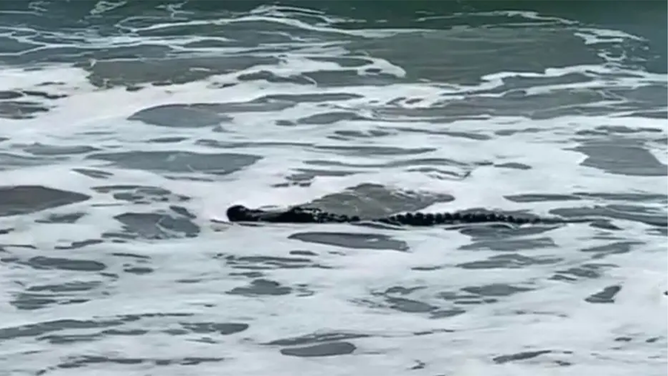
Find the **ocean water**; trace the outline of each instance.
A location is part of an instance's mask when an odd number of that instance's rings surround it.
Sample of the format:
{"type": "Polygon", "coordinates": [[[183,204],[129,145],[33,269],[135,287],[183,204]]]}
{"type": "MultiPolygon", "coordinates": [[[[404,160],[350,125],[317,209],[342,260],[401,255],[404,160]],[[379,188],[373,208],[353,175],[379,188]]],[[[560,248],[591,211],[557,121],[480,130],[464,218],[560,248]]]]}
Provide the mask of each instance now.
{"type": "Polygon", "coordinates": [[[667,166],[666,2],[592,2],[537,4],[513,2],[286,2],[140,1],[7,1],[0,4],[0,375],[332,375],[514,375],[665,375],[667,364],[667,166]],[[232,203],[264,208],[308,204],[340,213],[374,215],[420,210],[429,212],[480,209],[549,216],[600,217],[611,225],[602,227],[587,223],[509,228],[474,226],[393,229],[350,225],[231,225],[224,212],[232,203]]]}

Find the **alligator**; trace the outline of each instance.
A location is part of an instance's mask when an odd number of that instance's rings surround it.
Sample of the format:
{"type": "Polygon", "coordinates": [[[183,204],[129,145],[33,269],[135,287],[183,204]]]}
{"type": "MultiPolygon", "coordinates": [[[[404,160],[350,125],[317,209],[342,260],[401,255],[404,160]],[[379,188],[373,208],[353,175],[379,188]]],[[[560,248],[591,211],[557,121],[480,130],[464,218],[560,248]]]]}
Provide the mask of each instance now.
{"type": "Polygon", "coordinates": [[[591,222],[593,219],[577,218],[530,218],[494,213],[479,212],[467,213],[456,212],[452,213],[432,213],[412,212],[377,218],[363,219],[358,216],[351,216],[331,213],[315,208],[296,206],[284,210],[270,211],[259,209],[252,209],[242,205],[232,205],[227,210],[227,217],[230,222],[255,222],[278,223],[347,223],[374,222],[398,226],[426,226],[473,223],[502,223],[518,225],[531,224],[551,224],[581,222],[591,222]]]}

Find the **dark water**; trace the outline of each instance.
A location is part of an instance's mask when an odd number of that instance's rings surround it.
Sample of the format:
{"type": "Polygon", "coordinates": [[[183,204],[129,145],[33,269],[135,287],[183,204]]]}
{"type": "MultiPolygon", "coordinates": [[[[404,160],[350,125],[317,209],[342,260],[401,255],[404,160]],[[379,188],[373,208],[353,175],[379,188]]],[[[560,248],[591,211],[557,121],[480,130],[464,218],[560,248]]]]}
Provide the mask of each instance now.
{"type": "Polygon", "coordinates": [[[0,303],[0,369],[10,375],[132,374],[201,375],[389,374],[400,375],[666,374],[666,110],[666,2],[596,1],[301,1],[274,3],[255,1],[78,1],[0,2],[0,255],[2,292],[0,303]],[[570,217],[599,217],[611,226],[572,225],[511,227],[467,226],[444,228],[398,229],[341,225],[231,226],[223,220],[228,205],[283,206],[305,203],[340,213],[374,216],[413,210],[440,211],[475,209],[570,217]]]}

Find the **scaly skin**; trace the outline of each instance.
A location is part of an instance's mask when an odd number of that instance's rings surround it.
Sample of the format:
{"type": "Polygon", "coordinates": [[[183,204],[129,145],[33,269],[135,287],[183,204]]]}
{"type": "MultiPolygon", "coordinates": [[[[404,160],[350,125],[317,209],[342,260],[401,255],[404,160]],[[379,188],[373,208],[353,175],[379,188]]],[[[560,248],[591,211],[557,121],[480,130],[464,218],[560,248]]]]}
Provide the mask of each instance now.
{"type": "MultiPolygon", "coordinates": [[[[416,212],[364,220],[368,221],[395,225],[422,226],[430,226],[446,224],[469,223],[500,222],[520,225],[523,224],[580,222],[558,218],[524,218],[492,213],[426,213],[416,212]]],[[[360,217],[334,214],[315,209],[296,206],[283,211],[266,211],[259,209],[251,209],[241,205],[234,205],[227,209],[227,217],[232,222],[256,222],[279,223],[351,223],[363,221],[360,217]]]]}

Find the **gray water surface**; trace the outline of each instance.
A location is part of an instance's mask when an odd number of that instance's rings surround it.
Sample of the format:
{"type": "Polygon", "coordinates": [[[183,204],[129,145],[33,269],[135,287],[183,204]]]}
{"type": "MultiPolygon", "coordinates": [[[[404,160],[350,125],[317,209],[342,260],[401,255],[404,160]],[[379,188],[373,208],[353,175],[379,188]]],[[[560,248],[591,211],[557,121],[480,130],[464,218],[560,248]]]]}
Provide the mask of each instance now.
{"type": "Polygon", "coordinates": [[[666,363],[666,96],[665,3],[634,3],[533,4],[522,2],[304,2],[276,5],[248,1],[225,5],[207,1],[165,2],[7,2],[0,5],[0,242],[1,285],[0,368],[9,375],[193,375],[389,374],[393,375],[664,374],[666,363]],[[225,222],[225,209],[234,203],[263,208],[306,204],[337,213],[373,217],[409,211],[487,210],[517,215],[597,218],[597,222],[516,227],[495,225],[395,228],[370,225],[233,225],[225,222]]]}

